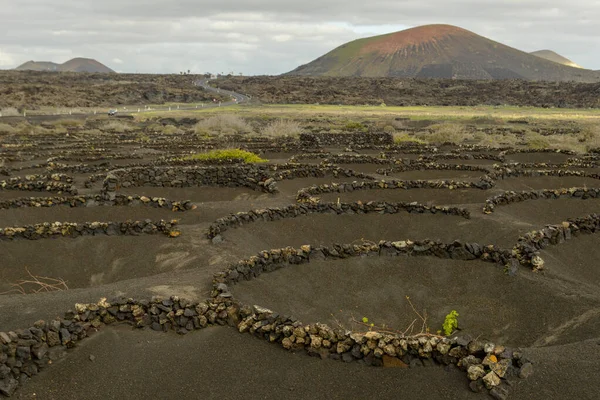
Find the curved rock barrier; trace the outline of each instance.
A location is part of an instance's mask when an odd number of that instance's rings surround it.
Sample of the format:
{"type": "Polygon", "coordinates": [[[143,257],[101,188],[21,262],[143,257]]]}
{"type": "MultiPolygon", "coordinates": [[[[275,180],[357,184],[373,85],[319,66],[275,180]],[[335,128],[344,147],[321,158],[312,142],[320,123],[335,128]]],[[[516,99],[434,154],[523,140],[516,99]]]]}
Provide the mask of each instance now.
{"type": "Polygon", "coordinates": [[[241,260],[230,266],[225,270],[214,275],[213,285],[214,289],[213,296],[229,292],[228,285],[244,280],[249,280],[259,276],[264,272],[270,272],[287,266],[308,263],[312,259],[343,259],[351,257],[370,256],[431,256],[450,259],[469,260],[477,259],[500,264],[505,266],[516,262],[510,250],[501,249],[494,245],[480,245],[476,243],[464,243],[457,241],[449,244],[438,241],[426,239],[419,241],[382,241],[378,243],[348,244],[337,244],[330,246],[315,247],[307,245],[297,249],[290,247],[263,251],[245,260],[241,260]]]}
{"type": "Polygon", "coordinates": [[[343,168],[330,164],[313,165],[309,164],[298,164],[289,163],[285,164],[269,165],[269,171],[270,177],[275,180],[278,181],[289,179],[306,178],[312,177],[319,178],[326,177],[327,175],[331,175],[335,178],[344,177],[353,177],[362,179],[373,180],[374,178],[367,174],[348,169],[343,168]]]}
{"type": "Polygon", "coordinates": [[[106,171],[112,168],[117,168],[113,166],[108,161],[96,165],[82,164],[71,165],[55,162],[50,162],[41,165],[49,171],[63,172],[84,174],[87,173],[94,173],[100,171],[106,171]]]}
{"type": "Polygon", "coordinates": [[[440,159],[453,160],[487,160],[496,161],[502,163],[506,160],[502,155],[486,154],[481,154],[449,153],[437,153],[439,154],[424,155],[419,158],[419,161],[435,161],[440,159]]]}
{"type": "Polygon", "coordinates": [[[552,245],[560,244],[580,234],[590,234],[600,232],[600,215],[596,214],[591,214],[585,217],[569,219],[560,224],[549,225],[539,230],[530,231],[519,238],[517,243],[513,249],[513,253],[520,263],[532,268],[535,272],[544,268],[544,261],[539,255],[538,251],[552,245]]]}
{"type": "Polygon", "coordinates": [[[47,181],[67,183],[72,183],[73,179],[71,176],[59,173],[54,173],[56,174],[44,175],[34,174],[30,175],[20,176],[13,177],[6,181],[1,181],[1,183],[7,182],[5,183],[9,184],[12,182],[20,182],[43,181],[47,181]]]}
{"type": "Polygon", "coordinates": [[[55,156],[47,159],[48,162],[64,161],[81,162],[79,163],[94,161],[116,160],[129,159],[141,159],[145,158],[141,155],[133,154],[110,154],[112,153],[104,154],[90,153],[90,156],[71,155],[55,156]]]}
{"type": "Polygon", "coordinates": [[[0,168],[0,175],[10,176],[13,172],[19,172],[26,169],[36,169],[47,168],[49,164],[45,163],[40,163],[42,164],[36,164],[28,166],[21,166],[17,167],[13,166],[11,167],[4,166],[0,168]]]}
{"type": "Polygon", "coordinates": [[[458,152],[458,153],[467,151],[472,152],[476,151],[479,152],[500,152],[511,149],[511,147],[505,146],[499,146],[497,147],[489,145],[473,144],[459,144],[455,150],[451,150],[451,152],[458,152]]]}
{"type": "MultiPolygon", "coordinates": [[[[243,164],[212,166],[164,167],[151,166],[117,169],[108,173],[104,179],[102,192],[107,193],[115,192],[119,187],[146,186],[175,187],[210,186],[222,186],[229,187],[244,186],[256,190],[260,190],[270,193],[278,193],[277,182],[286,179],[333,176],[334,178],[343,177],[354,177],[362,179],[374,179],[369,175],[331,165],[317,165],[285,163],[287,164],[261,165],[249,165],[243,164]]],[[[97,174],[88,177],[85,183],[86,187],[91,187],[94,182],[103,178],[104,174],[97,174]]]]}
{"type": "Polygon", "coordinates": [[[551,176],[561,177],[570,176],[585,177],[595,179],[600,179],[600,174],[574,170],[526,170],[518,168],[517,169],[513,169],[505,167],[500,167],[488,175],[489,178],[493,180],[504,179],[518,177],[528,177],[551,176]]]}
{"type": "Polygon", "coordinates": [[[12,190],[35,191],[64,192],[76,195],[78,190],[70,184],[73,182],[72,177],[62,174],[53,174],[51,175],[28,175],[24,177],[15,177],[0,181],[0,190],[12,190]]]}
{"type": "Polygon", "coordinates": [[[180,233],[174,228],[178,224],[177,220],[166,221],[162,220],[158,221],[145,220],[143,221],[109,222],[89,222],[83,223],[57,222],[51,223],[47,222],[33,225],[28,225],[20,227],[12,227],[0,228],[0,240],[10,240],[21,239],[34,240],[61,237],[66,237],[75,238],[81,236],[89,236],[106,235],[110,236],[152,234],[156,234],[160,233],[172,237],[178,237],[180,233]]]}
{"type": "Polygon", "coordinates": [[[492,173],[490,169],[479,166],[455,164],[441,164],[433,162],[416,161],[418,162],[412,162],[408,164],[397,164],[390,168],[378,169],[376,173],[387,176],[392,173],[412,171],[429,170],[441,170],[464,171],[483,172],[486,174],[492,173]]]}
{"type": "Polygon", "coordinates": [[[448,180],[437,180],[433,181],[421,180],[396,180],[362,181],[316,185],[298,190],[297,197],[297,202],[311,202],[315,201],[314,196],[326,193],[339,193],[350,192],[358,190],[404,189],[450,189],[448,190],[474,188],[484,190],[492,188],[495,183],[491,180],[487,180],[485,176],[480,182],[468,182],[448,180]]]}
{"type": "Polygon", "coordinates": [[[241,212],[221,218],[212,223],[208,230],[207,235],[208,239],[215,239],[228,229],[259,221],[273,221],[285,218],[295,218],[299,216],[311,214],[349,214],[353,215],[360,214],[376,213],[381,214],[396,214],[401,212],[414,213],[423,213],[442,214],[459,216],[468,219],[470,218],[470,212],[466,209],[454,207],[428,206],[415,203],[409,203],[401,202],[397,203],[379,202],[373,202],[363,203],[358,202],[354,203],[318,203],[294,204],[284,207],[253,210],[246,212],[241,212]]]}
{"type": "Polygon", "coordinates": [[[335,133],[323,133],[304,133],[300,134],[299,139],[302,144],[306,146],[316,147],[323,146],[341,146],[374,145],[392,145],[394,142],[392,134],[386,133],[361,132],[335,133]]]}
{"type": "Polygon", "coordinates": [[[507,191],[505,192],[487,199],[483,208],[483,212],[487,214],[494,212],[496,206],[507,205],[513,203],[531,200],[546,199],[576,198],[583,200],[593,198],[600,198],[600,188],[573,187],[573,188],[548,189],[516,192],[514,191],[507,191]]]}
{"type": "Polygon", "coordinates": [[[306,153],[290,157],[290,162],[294,162],[295,160],[318,159],[323,159],[322,163],[329,164],[384,164],[388,165],[394,163],[394,159],[374,157],[374,156],[359,154],[354,155],[348,154],[343,154],[313,153],[306,153]]]}
{"type": "Polygon", "coordinates": [[[137,186],[180,187],[211,186],[240,187],[248,187],[254,190],[261,190],[271,193],[278,191],[273,181],[268,184],[264,183],[270,177],[265,168],[253,165],[236,165],[234,166],[190,167],[141,167],[126,169],[119,169],[111,171],[104,180],[103,187],[103,192],[114,192],[120,187],[126,188],[137,186]]]}
{"type": "Polygon", "coordinates": [[[106,206],[132,206],[143,205],[155,208],[165,208],[174,211],[187,211],[196,208],[190,200],[178,201],[173,201],[165,198],[140,196],[119,195],[110,200],[101,195],[86,195],[63,197],[26,197],[8,200],[0,200],[0,209],[51,207],[58,206],[81,207],[106,206]]]}
{"type": "Polygon", "coordinates": [[[76,304],[74,311],[66,312],[64,318],[47,322],[40,320],[27,329],[0,333],[0,393],[8,397],[14,394],[18,387],[53,362],[66,356],[68,350],[103,326],[115,323],[126,323],[138,328],[145,328],[165,332],[175,330],[179,335],[212,326],[232,326],[242,333],[248,333],[292,351],[301,351],[327,359],[361,363],[370,366],[456,365],[467,374],[471,390],[479,392],[487,390],[494,396],[501,395],[505,398],[514,379],[528,377],[533,371],[532,363],[524,357],[521,351],[490,342],[463,336],[446,337],[425,333],[409,336],[397,333],[373,331],[355,332],[318,323],[305,325],[295,318],[283,316],[263,307],[246,305],[235,300],[229,292],[227,284],[256,276],[283,266],[308,262],[310,258],[343,258],[365,254],[394,255],[427,255],[465,259],[501,260],[505,253],[491,246],[455,243],[446,245],[435,242],[389,242],[383,241],[378,244],[352,245],[337,245],[330,248],[304,246],[300,249],[285,248],[261,252],[258,256],[243,260],[221,273],[215,274],[213,298],[200,302],[190,302],[175,296],[168,298],[154,297],[149,301],[122,298],[90,304],[76,304]]]}
{"type": "Polygon", "coordinates": [[[93,187],[94,183],[101,181],[104,181],[108,175],[108,172],[104,173],[99,173],[88,176],[84,182],[84,186],[85,188],[89,188],[93,187]]]}
{"type": "Polygon", "coordinates": [[[571,167],[586,168],[595,168],[599,167],[598,162],[573,159],[571,159],[564,163],[542,163],[544,162],[536,163],[505,163],[501,165],[494,165],[494,168],[499,169],[505,168],[514,169],[518,168],[523,169],[558,169],[571,167]]]}
{"type": "Polygon", "coordinates": [[[521,148],[510,148],[502,151],[500,154],[501,155],[519,154],[526,153],[552,153],[570,155],[576,155],[577,153],[572,150],[561,149],[543,148],[539,149],[521,148]]]}

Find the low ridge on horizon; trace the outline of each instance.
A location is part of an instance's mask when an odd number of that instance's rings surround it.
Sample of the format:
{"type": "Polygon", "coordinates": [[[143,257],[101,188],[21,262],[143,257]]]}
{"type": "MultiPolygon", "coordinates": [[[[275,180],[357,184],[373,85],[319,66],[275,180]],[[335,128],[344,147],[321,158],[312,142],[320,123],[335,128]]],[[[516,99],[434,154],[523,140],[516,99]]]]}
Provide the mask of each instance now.
{"type": "Polygon", "coordinates": [[[572,67],[582,69],[586,69],[567,58],[551,50],[547,49],[542,49],[544,50],[540,50],[532,52],[530,54],[552,61],[560,64],[572,67]]]}
{"type": "Polygon", "coordinates": [[[442,24],[420,26],[392,33],[359,39],[346,43],[307,64],[302,65],[286,74],[291,75],[320,76],[394,77],[415,78],[490,79],[511,79],[596,82],[600,81],[600,72],[583,69],[565,58],[557,54],[554,60],[545,52],[541,55],[527,53],[484,37],[457,26],[442,24]]]}
{"type": "Polygon", "coordinates": [[[94,59],[80,57],[76,57],[61,64],[43,61],[28,61],[15,68],[15,70],[45,71],[66,72],[80,72],[103,73],[112,73],[116,72],[94,59]]]}

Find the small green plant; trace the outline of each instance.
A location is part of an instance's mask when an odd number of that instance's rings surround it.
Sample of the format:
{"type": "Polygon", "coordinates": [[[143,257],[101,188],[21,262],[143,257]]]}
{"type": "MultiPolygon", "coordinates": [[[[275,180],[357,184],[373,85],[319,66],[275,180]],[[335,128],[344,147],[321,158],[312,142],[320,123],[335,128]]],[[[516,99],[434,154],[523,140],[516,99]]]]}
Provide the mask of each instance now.
{"type": "Polygon", "coordinates": [[[264,159],[253,153],[239,149],[224,149],[222,150],[213,150],[209,152],[196,154],[185,157],[185,159],[189,160],[212,161],[216,162],[223,161],[221,162],[232,161],[238,161],[245,163],[263,163],[269,160],[264,159]]]}
{"type": "Polygon", "coordinates": [[[451,335],[457,328],[458,330],[458,318],[459,314],[456,310],[452,310],[449,314],[446,315],[442,328],[444,334],[447,336],[451,335]]]}
{"type": "Polygon", "coordinates": [[[342,130],[347,131],[352,131],[367,132],[368,128],[366,126],[359,122],[349,121],[342,128],[342,130]]]}
{"type": "Polygon", "coordinates": [[[375,326],[374,322],[369,324],[369,319],[367,317],[363,317],[362,320],[363,324],[367,325],[368,327],[369,325],[369,330],[373,329],[375,326]]]}

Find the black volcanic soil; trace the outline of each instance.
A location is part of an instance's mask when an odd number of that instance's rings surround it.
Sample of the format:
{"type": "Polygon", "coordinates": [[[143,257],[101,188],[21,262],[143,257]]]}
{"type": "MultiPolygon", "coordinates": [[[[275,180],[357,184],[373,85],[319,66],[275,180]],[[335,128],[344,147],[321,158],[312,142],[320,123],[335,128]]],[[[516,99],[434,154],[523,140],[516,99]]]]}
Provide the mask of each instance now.
{"type": "Polygon", "coordinates": [[[45,378],[34,380],[15,395],[16,399],[44,398],[50,400],[100,399],[145,398],[177,399],[185,398],[229,399],[243,397],[255,399],[333,399],[368,398],[375,393],[378,399],[398,399],[398,394],[418,391],[421,386],[431,386],[430,382],[438,382],[429,392],[437,399],[475,399],[480,397],[468,391],[463,374],[456,370],[445,371],[441,368],[423,368],[416,370],[405,370],[368,368],[355,364],[347,364],[307,357],[303,354],[293,354],[247,335],[241,335],[229,328],[210,328],[184,337],[147,331],[133,331],[124,327],[105,329],[83,343],[80,349],[45,372],[45,378]],[[90,388],[89,378],[105,383],[96,389],[90,388]],[[89,358],[91,354],[96,358],[92,363],[89,358]]]}
{"type": "MultiPolygon", "coordinates": [[[[36,274],[67,279],[69,291],[25,295],[0,294],[0,332],[28,327],[40,319],[50,320],[79,303],[120,296],[138,298],[177,295],[194,301],[208,298],[213,275],[240,259],[247,258],[264,249],[292,246],[387,240],[439,239],[449,243],[456,239],[511,248],[522,233],[600,210],[600,199],[535,200],[501,206],[488,216],[481,212],[486,199],[507,189],[567,187],[585,185],[596,188],[597,180],[567,177],[517,178],[501,180],[493,190],[414,189],[410,190],[368,190],[320,195],[322,201],[401,201],[465,207],[472,213],[470,219],[453,216],[409,213],[352,215],[314,214],[270,222],[255,222],[224,231],[222,243],[214,244],[205,237],[211,222],[232,213],[295,203],[296,190],[318,183],[346,182],[358,179],[323,177],[278,181],[280,192],[274,196],[241,188],[178,188],[130,187],[120,193],[193,201],[197,208],[184,214],[146,207],[32,208],[0,210],[0,227],[39,222],[179,218],[182,235],[174,240],[161,235],[126,237],[101,236],[57,239],[0,241],[0,292],[10,289],[10,283],[25,277],[25,266],[36,274]]],[[[449,309],[460,311],[459,325],[464,332],[509,345],[519,345],[535,363],[535,374],[514,387],[509,399],[596,399],[595,379],[600,372],[600,277],[597,267],[599,236],[584,235],[541,252],[547,267],[536,274],[522,266],[515,277],[506,275],[501,265],[476,261],[441,260],[433,257],[357,258],[334,261],[316,261],[279,270],[231,287],[234,295],[249,303],[263,305],[281,313],[292,313],[306,322],[340,322],[350,326],[350,316],[406,328],[415,317],[404,296],[409,296],[418,310],[427,309],[430,327],[437,330],[449,309]]],[[[18,399],[225,398],[242,397],[272,399],[339,398],[480,399],[486,397],[469,392],[464,372],[444,368],[382,369],[322,360],[292,353],[229,328],[212,328],[180,336],[118,326],[104,327],[90,339],[84,340],[63,359],[33,378],[13,396],[18,399]]],[[[48,192],[0,191],[0,199],[54,195],[48,192]]],[[[440,180],[440,171],[420,171],[408,176],[440,180]]],[[[376,166],[351,164],[352,169],[374,172],[376,166]]],[[[461,177],[462,171],[449,171],[447,177],[461,177]]],[[[554,154],[538,158],[554,161],[554,154]]]]}
{"type": "MultiPolygon", "coordinates": [[[[307,264],[286,267],[251,281],[239,283],[232,290],[233,294],[245,303],[259,304],[287,315],[292,315],[305,323],[325,321],[331,326],[336,325],[336,320],[348,329],[352,328],[352,316],[359,320],[366,316],[371,322],[403,331],[408,328],[417,316],[406,299],[407,295],[418,311],[426,310],[432,331],[440,329],[445,315],[452,310],[462,310],[460,325],[462,332],[476,336],[480,334],[492,341],[504,343],[510,346],[529,346],[541,337],[551,335],[560,325],[600,306],[600,296],[589,300],[562,295],[548,280],[506,276],[498,266],[478,261],[443,260],[427,257],[374,257],[329,261],[312,261],[307,264]]],[[[596,337],[600,319],[575,335],[570,335],[567,340],[578,341],[596,337]]],[[[416,331],[421,331],[420,320],[416,331]]]]}
{"type": "MultiPolygon", "coordinates": [[[[241,335],[229,328],[209,328],[184,337],[120,327],[105,329],[80,344],[80,349],[70,353],[68,357],[32,380],[15,394],[16,399],[76,400],[83,398],[93,400],[158,397],[164,399],[195,398],[234,398],[245,397],[269,400],[288,399],[358,399],[376,397],[380,399],[422,399],[425,391],[431,398],[453,400],[483,399],[487,396],[469,392],[463,373],[453,369],[447,371],[442,368],[394,369],[368,368],[354,363],[348,364],[308,357],[303,354],[294,354],[247,335],[241,335]],[[98,387],[89,385],[92,378],[104,383],[98,387]],[[91,354],[96,358],[90,362],[91,354]]],[[[535,374],[514,387],[509,399],[520,400],[557,400],[569,397],[590,400],[596,399],[597,388],[590,384],[600,372],[600,366],[592,361],[600,358],[600,347],[594,339],[577,343],[551,347],[525,349],[525,354],[535,361],[535,374]],[[581,360],[583,368],[572,368],[572,360],[581,360]]]]}

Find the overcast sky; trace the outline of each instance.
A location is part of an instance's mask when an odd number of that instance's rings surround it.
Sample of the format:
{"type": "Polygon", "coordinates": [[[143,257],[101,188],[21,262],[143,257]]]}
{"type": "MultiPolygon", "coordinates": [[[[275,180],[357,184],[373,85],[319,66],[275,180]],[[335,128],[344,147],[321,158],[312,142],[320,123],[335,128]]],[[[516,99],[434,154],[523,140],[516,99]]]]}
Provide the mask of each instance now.
{"type": "Polygon", "coordinates": [[[440,0],[418,1],[384,0],[306,0],[289,2],[285,0],[92,0],[0,0],[0,69],[13,68],[28,60],[62,62],[74,57],[94,58],[118,72],[175,73],[188,69],[195,73],[218,72],[252,75],[284,73],[321,55],[350,40],[432,23],[445,23],[459,26],[524,51],[551,49],[587,68],[600,70],[600,0],[440,0]]]}

